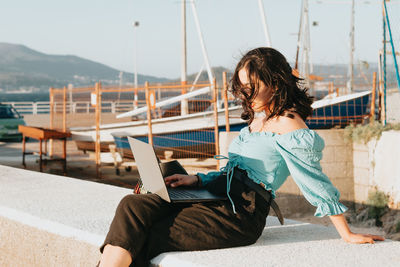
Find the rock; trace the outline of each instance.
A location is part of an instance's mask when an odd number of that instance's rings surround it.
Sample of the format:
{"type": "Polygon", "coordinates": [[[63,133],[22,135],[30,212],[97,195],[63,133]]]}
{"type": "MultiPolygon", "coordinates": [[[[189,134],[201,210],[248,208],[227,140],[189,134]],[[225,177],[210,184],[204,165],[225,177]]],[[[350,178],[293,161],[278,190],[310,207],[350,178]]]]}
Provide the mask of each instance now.
{"type": "Polygon", "coordinates": [[[388,238],[394,241],[400,241],[400,232],[398,233],[388,235],[388,238]]]}
{"type": "Polygon", "coordinates": [[[368,220],[368,209],[366,208],[362,210],[361,210],[357,216],[356,214],[356,221],[361,222],[368,220]]]}
{"type": "Polygon", "coordinates": [[[363,224],[364,225],[367,227],[372,227],[376,226],[376,219],[370,219],[366,220],[363,224]]]}

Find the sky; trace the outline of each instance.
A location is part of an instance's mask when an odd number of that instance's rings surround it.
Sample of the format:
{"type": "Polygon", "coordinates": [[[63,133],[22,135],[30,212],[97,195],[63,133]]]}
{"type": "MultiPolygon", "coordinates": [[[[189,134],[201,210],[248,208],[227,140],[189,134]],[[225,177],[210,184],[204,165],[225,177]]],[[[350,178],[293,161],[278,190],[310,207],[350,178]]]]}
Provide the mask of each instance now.
{"type": "MultiPolygon", "coordinates": [[[[119,70],[133,72],[135,59],[134,54],[135,41],[137,45],[137,70],[141,74],[170,78],[180,78],[181,50],[181,0],[67,0],[3,0],[0,10],[0,42],[22,44],[46,54],[74,55],[105,64],[119,70]],[[136,40],[132,23],[139,20],[140,25],[137,29],[136,40]]],[[[232,69],[243,54],[250,49],[266,45],[257,0],[196,0],[196,6],[211,66],[222,66],[232,69]]],[[[327,64],[338,63],[348,64],[350,52],[349,40],[351,5],[351,0],[309,0],[309,18],[311,23],[315,21],[319,25],[310,27],[311,43],[311,59],[313,63],[327,64]]],[[[272,46],[280,51],[293,63],[295,56],[301,4],[301,0],[263,0],[266,18],[271,38],[272,46]]],[[[382,19],[381,0],[356,0],[355,33],[355,61],[378,62],[378,52],[382,45],[382,19]]],[[[204,62],[190,4],[187,3],[187,47],[188,73],[194,73],[200,70],[204,62]]],[[[388,4],[389,12],[396,14],[392,29],[400,37],[400,0],[391,0],[388,4]]]]}

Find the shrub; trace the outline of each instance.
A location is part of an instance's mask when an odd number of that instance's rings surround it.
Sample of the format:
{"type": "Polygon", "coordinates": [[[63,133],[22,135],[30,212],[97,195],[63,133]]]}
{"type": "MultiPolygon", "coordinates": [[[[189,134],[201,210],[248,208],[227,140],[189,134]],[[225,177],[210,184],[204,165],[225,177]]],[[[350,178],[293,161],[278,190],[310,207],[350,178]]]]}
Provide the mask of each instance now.
{"type": "Polygon", "coordinates": [[[384,214],[385,210],[386,207],[389,201],[389,196],[387,195],[383,192],[376,189],[375,190],[369,191],[368,196],[367,203],[369,207],[368,213],[368,217],[370,218],[374,218],[378,221],[380,217],[384,214]]]}
{"type": "Polygon", "coordinates": [[[379,139],[382,134],[382,132],[392,130],[400,130],[400,123],[384,125],[376,121],[372,122],[374,123],[363,125],[356,125],[356,126],[352,124],[346,127],[344,131],[344,135],[346,140],[348,141],[352,141],[357,143],[361,143],[363,141],[364,144],[368,143],[368,142],[374,138],[375,138],[379,139]]]}

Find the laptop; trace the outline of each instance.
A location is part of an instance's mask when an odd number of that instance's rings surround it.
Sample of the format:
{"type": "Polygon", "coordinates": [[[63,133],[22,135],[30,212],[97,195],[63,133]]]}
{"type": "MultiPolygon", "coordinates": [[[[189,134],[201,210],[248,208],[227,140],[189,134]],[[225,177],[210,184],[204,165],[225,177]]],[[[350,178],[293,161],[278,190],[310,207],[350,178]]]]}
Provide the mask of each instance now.
{"type": "Polygon", "coordinates": [[[154,150],[153,146],[132,137],[128,137],[128,140],[137,165],[140,176],[145,189],[159,196],[167,202],[200,202],[222,200],[228,199],[227,197],[213,194],[205,189],[201,188],[181,187],[172,188],[166,186],[164,180],[157,157],[154,150]]]}

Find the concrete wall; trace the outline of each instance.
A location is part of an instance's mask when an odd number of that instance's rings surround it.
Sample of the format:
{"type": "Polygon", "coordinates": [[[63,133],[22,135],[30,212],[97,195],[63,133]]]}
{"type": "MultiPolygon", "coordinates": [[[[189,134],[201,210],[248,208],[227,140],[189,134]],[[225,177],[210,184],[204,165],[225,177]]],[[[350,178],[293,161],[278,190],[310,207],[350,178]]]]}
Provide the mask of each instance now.
{"type": "Polygon", "coordinates": [[[400,104],[399,106],[400,100],[400,93],[397,87],[393,89],[387,90],[387,95],[386,99],[387,105],[387,122],[390,123],[400,123],[400,104]]]}
{"type": "Polygon", "coordinates": [[[358,203],[365,204],[367,200],[369,191],[372,190],[377,189],[390,195],[390,200],[389,207],[391,208],[400,209],[400,131],[389,131],[387,132],[383,132],[379,140],[374,139],[366,144],[359,144],[355,143],[353,146],[354,153],[353,162],[354,166],[355,200],[358,203]]]}

